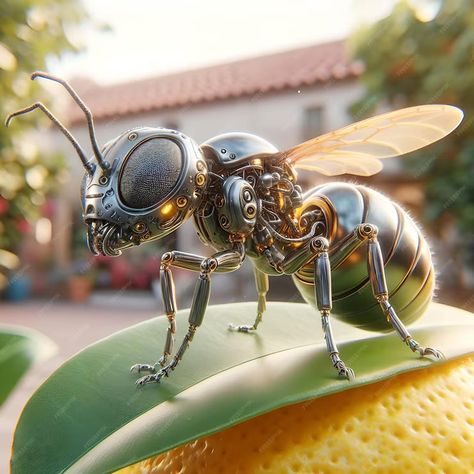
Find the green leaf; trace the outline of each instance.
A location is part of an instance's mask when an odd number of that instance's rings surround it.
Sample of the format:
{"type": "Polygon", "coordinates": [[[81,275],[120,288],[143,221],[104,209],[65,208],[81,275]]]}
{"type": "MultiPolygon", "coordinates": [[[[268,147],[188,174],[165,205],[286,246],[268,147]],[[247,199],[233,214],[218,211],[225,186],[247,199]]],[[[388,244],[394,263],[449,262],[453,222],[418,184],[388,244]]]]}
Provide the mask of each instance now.
{"type": "MultiPolygon", "coordinates": [[[[165,451],[188,441],[225,428],[281,406],[374,382],[399,373],[424,367],[435,362],[412,353],[393,333],[383,335],[365,332],[335,321],[333,326],[343,359],[356,371],[356,380],[352,382],[339,379],[329,361],[320,327],[320,318],[316,310],[304,304],[270,303],[258,334],[244,334],[227,331],[229,321],[240,324],[252,321],[256,311],[256,303],[243,303],[210,307],[202,324],[178,369],[160,384],[136,388],[137,374],[129,374],[129,367],[136,362],[153,362],[160,354],[167,326],[166,318],[160,317],[121,331],[87,348],[68,361],[48,379],[33,396],[24,409],[15,434],[11,473],[101,473],[110,472],[165,451]]],[[[474,317],[462,310],[433,304],[421,323],[412,326],[413,334],[422,344],[440,348],[449,360],[474,350],[474,317]]],[[[179,339],[187,328],[187,310],[178,313],[179,339]]]]}
{"type": "Polygon", "coordinates": [[[36,331],[17,328],[1,328],[0,333],[0,406],[4,402],[10,393],[34,362],[38,362],[52,355],[55,350],[54,343],[36,331]]]}

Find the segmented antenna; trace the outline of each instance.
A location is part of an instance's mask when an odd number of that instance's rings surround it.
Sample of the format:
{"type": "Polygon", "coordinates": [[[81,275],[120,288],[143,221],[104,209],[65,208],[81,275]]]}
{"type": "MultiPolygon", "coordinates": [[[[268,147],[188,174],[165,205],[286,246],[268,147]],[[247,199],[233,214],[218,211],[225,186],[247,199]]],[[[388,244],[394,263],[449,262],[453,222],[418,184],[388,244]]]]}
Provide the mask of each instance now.
{"type": "MultiPolygon", "coordinates": [[[[109,169],[109,165],[105,160],[99,148],[96,137],[92,114],[88,108],[72,87],[67,81],[45,72],[38,71],[31,74],[31,79],[33,80],[39,77],[57,82],[64,86],[74,100],[79,106],[85,114],[88,126],[89,134],[93,151],[99,165],[106,173],[109,169]]],[[[37,108],[41,109],[53,122],[73,145],[77,152],[81,160],[89,173],[93,173],[94,166],[86,157],[84,151],[72,135],[66,128],[52,113],[45,105],[40,102],[34,104],[9,115],[6,120],[7,127],[13,117],[29,112],[37,108]]]]}
{"type": "Polygon", "coordinates": [[[99,148],[96,137],[92,114],[88,108],[69,83],[63,79],[57,77],[46,72],[36,71],[31,76],[32,81],[38,77],[40,77],[60,83],[69,93],[73,99],[83,111],[86,117],[91,142],[94,154],[100,167],[105,171],[109,169],[109,164],[104,159],[99,148]]]}
{"type": "Polygon", "coordinates": [[[44,112],[50,119],[61,131],[65,136],[72,144],[76,150],[84,166],[89,174],[92,174],[94,170],[94,166],[88,159],[84,151],[80,145],[77,141],[69,131],[53,114],[42,102],[37,102],[32,105],[28,107],[19,110],[11,114],[6,118],[5,125],[8,127],[12,119],[17,116],[23,114],[28,113],[38,108],[44,112]]]}

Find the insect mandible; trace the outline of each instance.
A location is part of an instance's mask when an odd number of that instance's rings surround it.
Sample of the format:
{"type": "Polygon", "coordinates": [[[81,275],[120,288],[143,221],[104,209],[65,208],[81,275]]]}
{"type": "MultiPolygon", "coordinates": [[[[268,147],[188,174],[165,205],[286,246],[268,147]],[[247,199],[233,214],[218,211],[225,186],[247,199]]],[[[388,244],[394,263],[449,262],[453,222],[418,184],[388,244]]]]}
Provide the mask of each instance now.
{"type": "Polygon", "coordinates": [[[442,359],[442,353],[436,349],[420,345],[404,326],[419,318],[432,300],[435,276],[429,248],[421,232],[403,209],[381,194],[365,186],[338,182],[320,185],[304,193],[298,183],[295,168],[308,169],[330,177],[345,174],[369,176],[382,170],[381,159],[406,154],[443,138],[458,126],[463,116],[461,109],[446,105],[427,105],[407,108],[376,116],[310,140],[285,151],[279,151],[264,139],[247,133],[229,133],[217,136],[199,145],[179,131],[162,128],[140,127],[126,131],[100,148],[96,139],[92,114],[71,86],[64,80],[43,72],[34,72],[32,79],[40,77],[61,83],[85,113],[94,155],[89,159],[74,137],[40,101],[9,115],[6,124],[14,117],[39,108],[48,116],[74,146],[86,170],[82,186],[83,220],[87,227],[88,246],[94,255],[119,256],[123,249],[162,238],[173,232],[192,216],[200,239],[216,251],[209,257],[178,251],[166,252],[161,258],[160,277],[164,306],[169,323],[162,357],[155,364],[137,363],[130,370],[150,373],[136,380],[138,385],[160,381],[177,367],[203,320],[209,300],[212,274],[236,271],[247,255],[253,264],[258,297],[257,316],[252,325],[230,325],[230,329],[242,332],[256,331],[265,310],[270,275],[290,275],[304,299],[319,310],[330,360],[340,376],[352,379],[355,373],[341,360],[331,327],[330,315],[361,328],[376,331],[394,330],[412,351],[442,359]],[[190,310],[188,331],[173,356],[177,306],[172,271],[173,266],[199,273],[190,310]]]}

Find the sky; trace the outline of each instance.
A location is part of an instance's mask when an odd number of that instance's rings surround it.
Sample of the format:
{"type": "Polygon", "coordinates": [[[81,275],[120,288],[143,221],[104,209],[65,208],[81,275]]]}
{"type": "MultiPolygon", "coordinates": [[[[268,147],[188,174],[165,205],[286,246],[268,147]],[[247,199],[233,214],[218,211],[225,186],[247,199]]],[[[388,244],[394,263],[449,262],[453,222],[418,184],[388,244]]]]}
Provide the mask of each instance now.
{"type": "Polygon", "coordinates": [[[75,77],[88,77],[99,83],[106,84],[165,74],[299,47],[346,37],[359,25],[375,20],[390,13],[395,0],[240,0],[236,1],[220,0],[141,0],[133,2],[129,0],[82,0],[92,19],[91,25],[70,32],[70,38],[84,47],[85,51],[77,55],[66,54],[59,60],[49,60],[49,70],[68,79],[75,77]],[[101,31],[96,25],[107,25],[110,31],[101,31]]]}

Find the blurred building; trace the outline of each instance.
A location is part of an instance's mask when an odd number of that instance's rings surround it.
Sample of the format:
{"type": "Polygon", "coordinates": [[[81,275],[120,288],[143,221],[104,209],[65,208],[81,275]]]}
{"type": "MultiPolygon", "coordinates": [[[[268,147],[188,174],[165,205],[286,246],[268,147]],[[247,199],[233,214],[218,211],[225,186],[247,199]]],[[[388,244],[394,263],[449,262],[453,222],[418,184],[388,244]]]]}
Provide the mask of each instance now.
{"type": "MultiPolygon", "coordinates": [[[[259,135],[273,143],[280,149],[288,148],[305,140],[353,122],[347,108],[363,95],[363,88],[357,79],[362,71],[361,65],[350,60],[343,41],[338,41],[174,74],[107,86],[101,86],[85,79],[73,81],[74,86],[93,113],[99,142],[103,144],[128,129],[138,126],[161,126],[181,130],[199,143],[221,133],[232,131],[243,131],[259,135]]],[[[62,150],[70,159],[70,179],[63,189],[57,203],[53,226],[55,263],[60,267],[69,265],[73,258],[71,242],[79,239],[81,246],[85,239],[84,229],[80,227],[80,210],[79,189],[84,171],[71,146],[58,131],[52,129],[45,139],[45,144],[55,150],[62,150]]],[[[423,194],[419,187],[400,174],[396,162],[388,162],[385,172],[366,181],[413,209],[422,205],[423,194]]],[[[183,251],[210,254],[211,249],[202,249],[191,222],[178,230],[175,246],[183,251]]],[[[235,292],[253,299],[253,282],[248,267],[243,273],[218,277],[235,292]]],[[[82,111],[72,103],[67,112],[71,132],[85,148],[89,143],[87,128],[82,111]]],[[[322,178],[313,174],[301,176],[307,187],[322,182],[322,178]]],[[[162,251],[156,243],[152,243],[158,258],[162,251]]]]}

